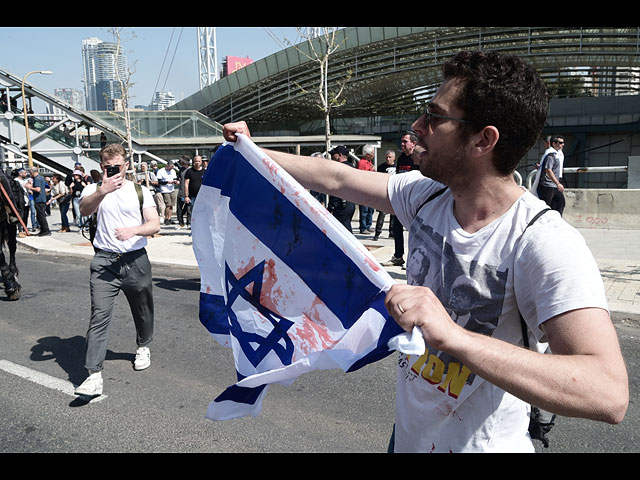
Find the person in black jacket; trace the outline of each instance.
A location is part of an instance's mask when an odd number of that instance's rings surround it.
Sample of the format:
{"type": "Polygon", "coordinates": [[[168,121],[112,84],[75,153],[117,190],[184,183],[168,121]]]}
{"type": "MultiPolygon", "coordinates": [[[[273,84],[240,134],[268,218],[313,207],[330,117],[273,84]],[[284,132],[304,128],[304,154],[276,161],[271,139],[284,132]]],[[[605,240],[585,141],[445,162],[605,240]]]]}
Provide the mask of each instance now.
{"type": "MultiPolygon", "coordinates": [[[[406,173],[413,170],[417,170],[418,166],[414,160],[414,152],[417,145],[417,136],[415,132],[411,131],[406,131],[401,138],[401,148],[402,152],[397,160],[396,169],[396,174],[406,173]]],[[[404,269],[404,228],[401,223],[396,221],[392,225],[392,229],[394,241],[394,253],[391,259],[381,264],[384,266],[402,266],[404,269]]]]}
{"type": "MultiPolygon", "coordinates": [[[[329,196],[327,209],[340,223],[344,225],[351,234],[352,232],[351,222],[355,211],[355,204],[341,198],[334,196],[329,196]]],[[[333,160],[349,165],[353,167],[352,163],[349,159],[349,153],[347,147],[340,145],[334,148],[329,152],[333,160]]]]}

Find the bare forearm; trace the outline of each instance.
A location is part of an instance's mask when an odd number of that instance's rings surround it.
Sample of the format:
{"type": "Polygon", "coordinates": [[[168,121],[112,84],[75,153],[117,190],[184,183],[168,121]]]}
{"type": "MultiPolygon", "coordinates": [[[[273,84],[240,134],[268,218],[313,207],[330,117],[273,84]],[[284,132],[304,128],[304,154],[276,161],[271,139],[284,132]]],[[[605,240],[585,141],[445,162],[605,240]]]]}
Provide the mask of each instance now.
{"type": "Polygon", "coordinates": [[[300,156],[283,152],[273,150],[263,149],[264,152],[306,188],[327,193],[340,187],[334,184],[334,180],[337,175],[336,171],[340,171],[348,166],[340,165],[336,162],[322,158],[300,156]]]}
{"type": "Polygon", "coordinates": [[[140,225],[129,227],[120,227],[115,230],[115,235],[118,240],[124,241],[136,235],[141,236],[152,236],[160,230],[160,224],[159,217],[155,208],[148,207],[143,212],[144,222],[140,225]]]}
{"type": "Polygon", "coordinates": [[[466,345],[456,352],[451,352],[473,372],[528,403],[560,415],[584,418],[618,424],[622,419],[626,410],[626,395],[620,392],[626,391],[626,372],[620,368],[607,371],[601,357],[594,355],[576,355],[542,354],[489,337],[465,330],[466,345]]]}
{"type": "Polygon", "coordinates": [[[160,228],[159,216],[154,219],[148,220],[136,228],[136,235],[143,236],[149,236],[159,232],[160,228]]]}
{"type": "Polygon", "coordinates": [[[554,183],[559,186],[560,184],[559,180],[557,178],[551,169],[546,169],[545,172],[548,178],[554,183]]]}
{"type": "Polygon", "coordinates": [[[99,186],[94,193],[85,197],[80,200],[79,208],[81,216],[88,216],[94,213],[98,208],[105,195],[101,190],[99,186]]]}
{"type": "MultiPolygon", "coordinates": [[[[338,162],[320,158],[306,157],[270,150],[263,150],[268,156],[282,167],[305,188],[336,196],[360,205],[366,205],[383,211],[393,213],[387,193],[388,175],[376,172],[361,171],[338,162]]],[[[243,134],[250,138],[249,129],[245,121],[226,124],[222,127],[225,140],[232,142],[240,141],[243,134]]]]}
{"type": "Polygon", "coordinates": [[[357,204],[367,205],[377,209],[388,212],[392,211],[387,195],[386,189],[388,176],[377,172],[358,170],[350,166],[335,161],[317,157],[304,157],[283,152],[268,150],[264,150],[267,155],[282,167],[300,183],[308,189],[337,196],[357,204]]]}

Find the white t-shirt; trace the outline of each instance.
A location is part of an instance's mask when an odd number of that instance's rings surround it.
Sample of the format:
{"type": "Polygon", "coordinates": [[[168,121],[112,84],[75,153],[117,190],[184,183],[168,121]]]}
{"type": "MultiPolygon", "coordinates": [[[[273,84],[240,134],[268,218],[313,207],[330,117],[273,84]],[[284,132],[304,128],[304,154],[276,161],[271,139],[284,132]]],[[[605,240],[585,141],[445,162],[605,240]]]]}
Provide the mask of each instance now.
{"type": "MultiPolygon", "coordinates": [[[[407,278],[409,284],[428,286],[438,297],[454,320],[465,328],[522,346],[522,336],[518,307],[529,325],[531,345],[545,339],[539,325],[548,319],[563,312],[584,307],[608,308],[602,280],[596,263],[582,236],[554,211],[548,211],[529,228],[519,244],[520,237],[529,221],[547,205],[523,189],[523,194],[505,214],[477,232],[470,235],[461,228],[453,214],[453,198],[449,189],[425,205],[416,216],[416,211],[431,194],[441,189],[443,185],[414,172],[389,177],[388,191],[396,216],[409,231],[407,278]]],[[[421,358],[399,354],[397,377],[395,451],[400,452],[530,452],[534,450],[528,434],[529,406],[515,397],[472,373],[454,357],[427,346],[427,352],[421,358]]],[[[538,351],[543,351],[546,345],[538,345],[538,351]]]]}
{"type": "MultiPolygon", "coordinates": [[[[96,248],[110,252],[123,253],[137,250],[146,246],[147,242],[146,236],[135,235],[124,241],[118,240],[115,236],[115,228],[137,226],[143,223],[140,210],[140,204],[134,183],[126,180],[121,188],[105,195],[98,208],[97,215],[97,228],[93,244],[96,248]]],[[[150,192],[146,187],[142,186],[143,198],[143,208],[153,207],[155,210],[155,203],[150,192]]],[[[97,184],[93,183],[86,186],[82,192],[81,199],[96,192],[97,184]]]]}
{"type": "Polygon", "coordinates": [[[530,189],[528,190],[536,197],[538,197],[537,190],[540,181],[541,175],[543,175],[541,167],[544,159],[548,154],[557,151],[552,147],[548,147],[543,154],[539,162],[540,167],[538,168],[530,189]]]}
{"type": "Polygon", "coordinates": [[[564,154],[562,149],[560,149],[559,151],[558,149],[556,156],[558,160],[559,164],[559,179],[564,177],[563,176],[564,154]]]}
{"type": "Polygon", "coordinates": [[[156,174],[157,181],[167,180],[168,184],[164,184],[160,183],[159,188],[160,193],[169,193],[173,192],[175,186],[172,182],[177,179],[177,174],[174,168],[169,171],[165,168],[160,168],[156,174]]]}

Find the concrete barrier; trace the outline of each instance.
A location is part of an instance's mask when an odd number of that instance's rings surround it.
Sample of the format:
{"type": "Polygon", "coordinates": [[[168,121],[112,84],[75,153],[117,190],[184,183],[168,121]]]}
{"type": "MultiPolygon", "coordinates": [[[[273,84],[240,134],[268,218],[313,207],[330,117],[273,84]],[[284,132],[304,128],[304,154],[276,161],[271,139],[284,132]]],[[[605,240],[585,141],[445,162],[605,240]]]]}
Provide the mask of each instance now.
{"type": "Polygon", "coordinates": [[[570,224],[578,228],[634,229],[640,229],[640,189],[565,189],[564,194],[566,202],[563,218],[570,224]]]}

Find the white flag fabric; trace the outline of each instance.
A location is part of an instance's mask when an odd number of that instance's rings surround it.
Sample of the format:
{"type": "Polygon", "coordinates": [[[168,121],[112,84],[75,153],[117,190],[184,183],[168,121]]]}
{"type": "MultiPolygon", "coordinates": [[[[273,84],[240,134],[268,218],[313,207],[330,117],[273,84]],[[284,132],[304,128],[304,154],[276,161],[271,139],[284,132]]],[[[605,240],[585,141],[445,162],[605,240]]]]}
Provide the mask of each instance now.
{"type": "Polygon", "coordinates": [[[347,373],[385,357],[395,350],[421,355],[426,350],[423,339],[417,328],[411,334],[404,333],[385,309],[384,298],[393,281],[367,249],[297,182],[259,149],[248,137],[240,135],[236,143],[227,143],[218,148],[207,169],[192,212],[193,249],[201,272],[200,320],[216,341],[232,349],[238,381],[210,403],[206,416],[214,421],[259,414],[268,385],[272,383],[290,384],[300,375],[311,370],[340,368],[347,373]]]}

